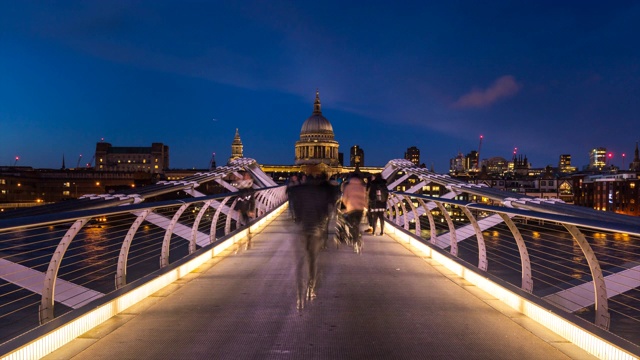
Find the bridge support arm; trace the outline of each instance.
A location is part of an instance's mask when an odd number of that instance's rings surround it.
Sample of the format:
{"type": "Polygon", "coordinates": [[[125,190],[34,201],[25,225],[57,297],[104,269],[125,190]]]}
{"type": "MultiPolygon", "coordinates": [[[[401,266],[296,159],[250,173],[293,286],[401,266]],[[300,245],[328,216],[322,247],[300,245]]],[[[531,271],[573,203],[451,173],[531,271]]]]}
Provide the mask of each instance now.
{"type": "Polygon", "coordinates": [[[444,206],[439,202],[435,202],[437,206],[443,215],[447,223],[449,228],[450,248],[450,253],[455,256],[457,256],[458,252],[457,240],[455,227],[448,212],[446,210],[444,206]]]}
{"type": "Polygon", "coordinates": [[[478,249],[478,258],[479,256],[478,264],[478,268],[483,271],[487,271],[488,265],[485,242],[482,232],[475,218],[471,212],[467,207],[461,206],[461,209],[467,217],[471,223],[474,230],[476,234],[478,249]]]}
{"type": "Polygon", "coordinates": [[[575,225],[563,224],[563,225],[571,234],[578,244],[584,254],[590,269],[593,280],[595,301],[595,318],[594,323],[598,326],[606,330],[609,330],[610,320],[610,315],[608,311],[608,302],[606,286],[601,268],[593,250],[583,234],[575,225]]]}
{"type": "Polygon", "coordinates": [[[128,259],[129,250],[134,237],[139,227],[144,221],[147,217],[152,211],[150,209],[146,209],[139,213],[136,219],[132,224],[129,229],[121,246],[120,252],[118,258],[115,280],[115,288],[118,289],[126,285],[126,271],[128,259]]]}
{"type": "Polygon", "coordinates": [[[45,277],[44,286],[42,292],[42,297],[39,312],[40,324],[44,324],[54,319],[54,309],[55,287],[58,272],[63,258],[71,242],[83,227],[91,218],[83,218],[75,221],[73,225],[68,229],[58,245],[50,261],[45,277]]]}
{"type": "Polygon", "coordinates": [[[160,268],[163,268],[169,264],[169,256],[170,242],[173,232],[175,226],[183,212],[187,209],[190,204],[183,204],[174,215],[171,221],[166,230],[163,241],[160,259],[160,268]]]}

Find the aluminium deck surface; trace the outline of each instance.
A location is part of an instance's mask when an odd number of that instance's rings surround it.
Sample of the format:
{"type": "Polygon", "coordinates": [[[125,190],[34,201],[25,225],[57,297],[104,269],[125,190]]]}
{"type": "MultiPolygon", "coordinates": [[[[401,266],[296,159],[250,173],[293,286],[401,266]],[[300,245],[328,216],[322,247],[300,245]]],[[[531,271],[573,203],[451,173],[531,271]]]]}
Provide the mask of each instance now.
{"type": "Polygon", "coordinates": [[[297,243],[293,223],[284,212],[261,232],[255,235],[248,250],[241,246],[224,259],[214,259],[199,272],[193,274],[46,357],[47,359],[384,359],[589,359],[593,357],[521,315],[501,305],[489,295],[448,273],[440,266],[417,256],[389,237],[365,235],[363,252],[358,256],[349,247],[331,248],[321,254],[318,296],[302,311],[297,310],[294,285],[293,248],[297,243]]]}

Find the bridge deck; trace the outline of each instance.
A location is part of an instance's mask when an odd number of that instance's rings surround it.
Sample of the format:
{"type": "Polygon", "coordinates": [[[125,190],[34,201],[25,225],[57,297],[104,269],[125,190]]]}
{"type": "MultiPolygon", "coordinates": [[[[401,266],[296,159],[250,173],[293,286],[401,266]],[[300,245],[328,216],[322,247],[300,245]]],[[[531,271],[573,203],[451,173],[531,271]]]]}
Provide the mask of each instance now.
{"type": "Polygon", "coordinates": [[[302,311],[296,310],[292,245],[297,241],[286,211],[261,233],[254,236],[250,247],[220,260],[213,260],[200,273],[194,273],[132,309],[49,355],[46,359],[172,359],[176,358],[305,359],[348,358],[511,359],[590,359],[588,354],[526,318],[500,305],[497,300],[447,273],[439,266],[424,260],[390,238],[365,235],[363,253],[359,256],[346,247],[329,249],[321,254],[318,297],[302,311]]]}

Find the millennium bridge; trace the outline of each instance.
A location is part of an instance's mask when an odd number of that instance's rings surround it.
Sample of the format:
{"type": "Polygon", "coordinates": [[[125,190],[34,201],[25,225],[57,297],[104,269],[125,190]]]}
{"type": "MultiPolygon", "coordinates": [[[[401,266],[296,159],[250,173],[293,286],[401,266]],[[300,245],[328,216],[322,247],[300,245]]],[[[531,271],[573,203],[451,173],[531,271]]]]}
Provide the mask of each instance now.
{"type": "Polygon", "coordinates": [[[359,255],[347,246],[331,246],[320,254],[317,293],[300,311],[296,306],[294,249],[300,243],[287,207],[286,191],[262,171],[254,159],[240,158],[228,165],[177,181],[166,181],[116,194],[88,195],[76,200],[20,210],[0,221],[0,352],[2,359],[225,358],[297,359],[301,358],[564,359],[640,359],[640,219],[573,206],[557,200],[533,198],[466,183],[416,167],[406,160],[391,160],[381,173],[390,190],[409,183],[402,192],[392,191],[387,203],[385,236],[363,235],[364,247],[359,255]],[[243,172],[250,172],[256,192],[257,218],[242,226],[235,206],[239,190],[231,179],[243,172]],[[229,191],[218,196],[199,193],[198,187],[213,180],[229,191]],[[421,195],[421,189],[432,186],[445,187],[447,194],[437,197],[421,195]],[[170,193],[175,200],[156,200],[170,193]]]}

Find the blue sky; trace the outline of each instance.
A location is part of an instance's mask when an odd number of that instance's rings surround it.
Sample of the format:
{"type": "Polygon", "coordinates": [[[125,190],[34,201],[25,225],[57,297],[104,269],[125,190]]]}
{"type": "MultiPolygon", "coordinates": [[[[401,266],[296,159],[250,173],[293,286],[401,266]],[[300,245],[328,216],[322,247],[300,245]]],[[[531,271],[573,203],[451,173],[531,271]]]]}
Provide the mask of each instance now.
{"type": "Polygon", "coordinates": [[[420,148],[422,162],[440,172],[447,172],[450,157],[477,149],[480,135],[484,136],[480,157],[511,157],[514,147],[536,167],[556,166],[560,154],[572,154],[574,166],[586,165],[590,148],[605,147],[614,154],[613,164],[622,165],[622,152],[629,166],[640,131],[640,2],[568,1],[348,1],[303,2],[299,1],[26,1],[0,0],[0,166],[11,165],[19,155],[18,164],[43,168],[60,168],[63,153],[68,167],[73,167],[81,153],[86,164],[101,138],[115,146],[149,146],[153,141],[169,144],[172,168],[206,168],[214,151],[219,165],[229,157],[235,128],[239,128],[246,156],[265,164],[293,164],[295,142],[305,119],[312,113],[316,87],[320,90],[323,113],[332,123],[342,153],[357,144],[364,149],[366,165],[384,165],[390,159],[401,158],[409,145],[420,148]]]}

